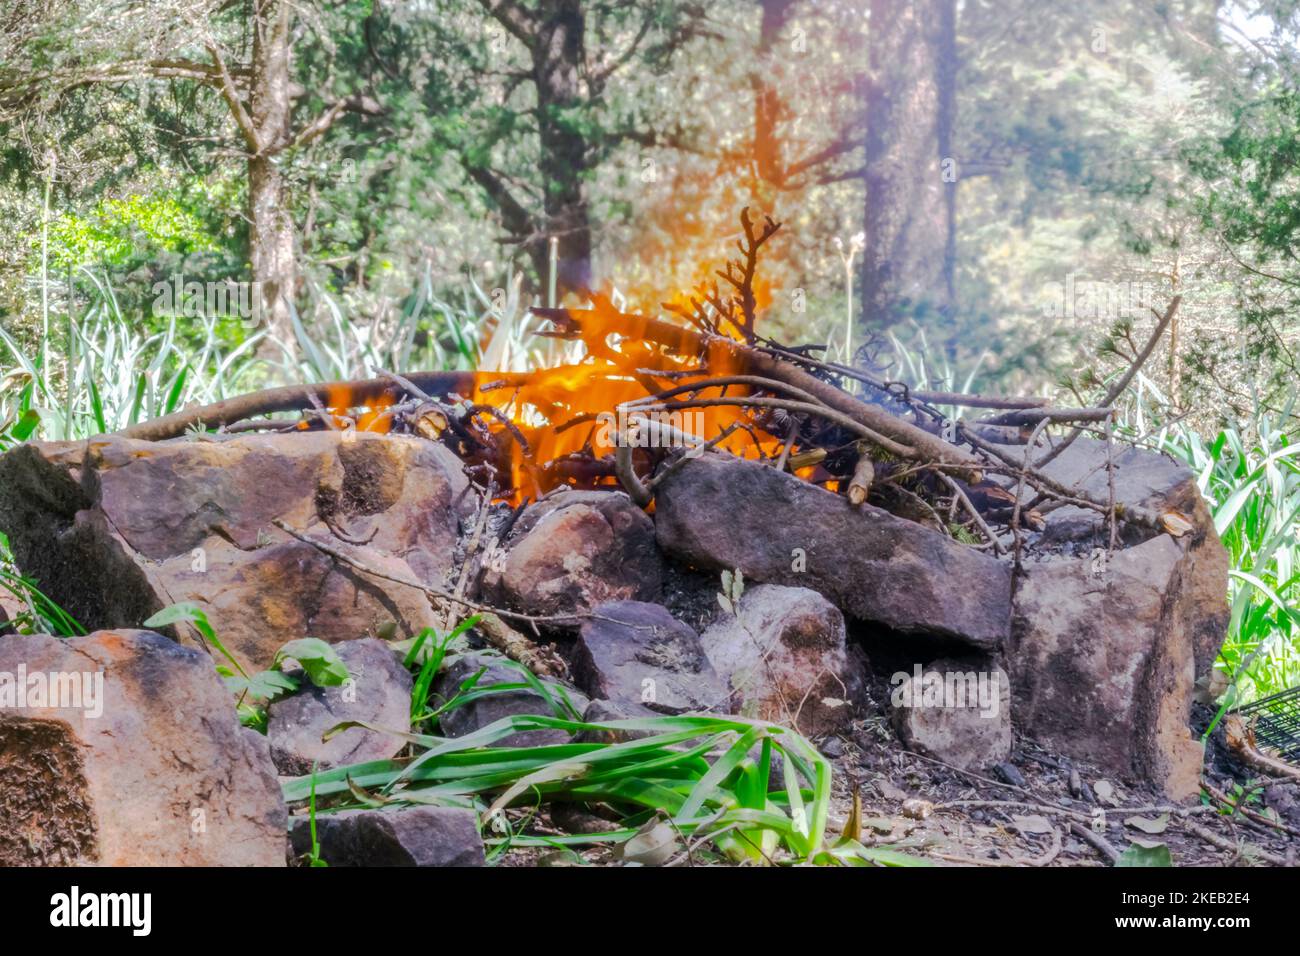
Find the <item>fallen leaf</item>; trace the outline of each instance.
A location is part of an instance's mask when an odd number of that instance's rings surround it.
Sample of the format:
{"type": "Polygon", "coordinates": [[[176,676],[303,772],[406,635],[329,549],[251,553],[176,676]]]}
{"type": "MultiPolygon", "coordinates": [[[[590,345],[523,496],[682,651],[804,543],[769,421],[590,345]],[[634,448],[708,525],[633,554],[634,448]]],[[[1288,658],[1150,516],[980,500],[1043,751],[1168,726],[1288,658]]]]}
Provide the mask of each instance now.
{"type": "Polygon", "coordinates": [[[933,813],[933,804],[928,801],[917,798],[912,798],[903,801],[901,809],[904,816],[917,820],[924,820],[933,813]]]}
{"type": "Polygon", "coordinates": [[[1112,806],[1117,806],[1119,803],[1114,786],[1108,780],[1097,780],[1093,785],[1094,792],[1099,800],[1112,806]]]}
{"type": "Polygon", "coordinates": [[[860,842],[862,826],[862,806],[860,788],[855,785],[853,789],[851,810],[842,830],[842,837],[860,842]]]}
{"type": "Polygon", "coordinates": [[[1167,845],[1163,843],[1135,839],[1123,852],[1114,865],[1118,867],[1171,867],[1173,863],[1171,854],[1167,845]]]}
{"type": "Polygon", "coordinates": [[[1165,813],[1153,819],[1136,816],[1129,817],[1124,821],[1126,825],[1145,833],[1153,835],[1165,832],[1169,822],[1169,814],[1165,813]]]}
{"type": "Polygon", "coordinates": [[[1013,815],[1013,820],[1017,829],[1023,834],[1047,834],[1053,832],[1053,826],[1046,817],[1039,815],[1013,815]]]}
{"type": "Polygon", "coordinates": [[[621,846],[621,856],[624,863],[645,866],[661,866],[669,861],[676,853],[678,846],[677,833],[671,826],[661,820],[651,820],[621,846]]]}

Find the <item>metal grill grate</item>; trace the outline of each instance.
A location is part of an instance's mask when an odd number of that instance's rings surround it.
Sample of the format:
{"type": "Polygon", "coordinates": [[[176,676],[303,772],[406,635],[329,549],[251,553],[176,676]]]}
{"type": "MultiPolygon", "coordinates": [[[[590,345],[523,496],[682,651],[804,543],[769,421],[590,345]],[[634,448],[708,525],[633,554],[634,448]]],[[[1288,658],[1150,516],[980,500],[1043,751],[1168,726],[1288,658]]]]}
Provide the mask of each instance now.
{"type": "Polygon", "coordinates": [[[1275,752],[1280,758],[1295,763],[1300,762],[1300,685],[1242,707],[1239,713],[1248,718],[1257,717],[1254,728],[1257,745],[1275,752]]]}

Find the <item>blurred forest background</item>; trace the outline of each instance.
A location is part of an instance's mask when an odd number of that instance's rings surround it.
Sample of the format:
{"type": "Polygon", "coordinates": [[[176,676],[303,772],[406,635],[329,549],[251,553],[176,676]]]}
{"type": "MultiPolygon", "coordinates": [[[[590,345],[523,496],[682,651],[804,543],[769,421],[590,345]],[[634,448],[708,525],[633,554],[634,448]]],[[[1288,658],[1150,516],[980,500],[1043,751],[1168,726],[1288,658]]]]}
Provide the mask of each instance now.
{"type": "Polygon", "coordinates": [[[1300,203],[1300,16],[1290,0],[713,0],[5,0],[0,22],[0,445],[30,437],[77,437],[277,380],[353,377],[384,367],[524,368],[555,357],[527,306],[609,292],[629,310],[653,311],[709,276],[731,249],[745,205],[786,223],[762,264],[761,332],[787,344],[822,343],[837,357],[890,369],[913,384],[1059,396],[1082,405],[1146,337],[1171,296],[1184,295],[1178,318],[1125,401],[1127,434],[1180,456],[1197,469],[1238,567],[1228,662],[1268,688],[1300,681],[1295,569],[1300,467],[1288,438],[1297,383],[1300,203]],[[232,306],[251,281],[268,304],[258,324],[232,306]]]}

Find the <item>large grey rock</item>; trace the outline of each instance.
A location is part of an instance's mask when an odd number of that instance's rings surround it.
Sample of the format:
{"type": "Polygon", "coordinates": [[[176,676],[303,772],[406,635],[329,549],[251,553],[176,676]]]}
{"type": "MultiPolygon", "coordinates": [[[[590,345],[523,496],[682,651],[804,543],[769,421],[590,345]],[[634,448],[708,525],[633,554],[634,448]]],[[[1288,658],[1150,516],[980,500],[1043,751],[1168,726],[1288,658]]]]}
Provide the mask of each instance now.
{"type": "MultiPolygon", "coordinates": [[[[1113,452],[1115,496],[1118,505],[1130,508],[1139,508],[1159,513],[1171,510],[1180,512],[1201,529],[1211,525],[1209,510],[1197,487],[1195,474],[1190,468],[1166,455],[1116,441],[1113,452]]],[[[1109,482],[1105,441],[1081,436],[1044,468],[1045,473],[1069,487],[1077,487],[1101,500],[1109,498],[1109,482]]],[[[1072,544],[1105,546],[1109,534],[1105,516],[1095,511],[1066,505],[1046,513],[1047,526],[1039,543],[1048,547],[1072,544]]],[[[1121,532],[1126,544],[1137,544],[1154,536],[1157,532],[1134,525],[1121,525],[1121,532]]]]}
{"type": "MultiPolygon", "coordinates": [[[[1122,504],[1150,509],[1175,508],[1189,512],[1206,512],[1204,501],[1196,487],[1196,476],[1190,468],[1167,455],[1121,442],[1115,442],[1113,457],[1116,498],[1122,504]]],[[[1081,436],[1045,467],[1045,472],[1062,483],[1102,496],[1107,493],[1109,482],[1106,466],[1106,443],[1102,440],[1081,436]]]]}
{"type": "MultiPolygon", "coordinates": [[[[470,691],[478,691],[502,684],[522,686],[514,689],[487,694],[445,712],[438,720],[442,734],[453,738],[465,736],[506,717],[528,715],[573,719],[572,715],[559,713],[536,691],[526,686],[522,674],[495,654],[468,653],[453,658],[435,681],[432,696],[434,705],[439,706],[453,699],[463,684],[482,669],[482,673],[470,691]]],[[[498,747],[538,746],[568,743],[571,735],[561,728],[513,733],[492,745],[498,747]]],[[[564,690],[579,715],[588,704],[587,697],[571,688],[564,690]]]]}
{"type": "Polygon", "coordinates": [[[394,757],[405,745],[403,738],[360,727],[350,728],[323,742],[321,737],[334,726],[347,721],[361,721],[400,732],[409,729],[412,677],[389,645],[380,639],[367,638],[335,644],[336,651],[349,672],[348,682],[336,687],[316,687],[302,676],[300,691],[272,703],[268,708],[267,735],[276,767],[282,774],[295,776],[310,773],[315,762],[321,769],[394,757]]]}
{"type": "MultiPolygon", "coordinates": [[[[321,858],[332,867],[452,867],[483,866],[485,862],[484,846],[478,832],[474,810],[450,807],[417,806],[382,810],[353,810],[317,815],[316,826],[321,858]]],[[[311,851],[310,819],[306,816],[294,816],[290,833],[290,844],[295,854],[301,856],[311,851]]]]}
{"type": "Polygon", "coordinates": [[[1057,750],[1093,763],[1118,776],[1152,782],[1173,799],[1190,799],[1198,793],[1203,748],[1188,727],[1199,660],[1212,661],[1228,621],[1226,553],[1211,531],[1176,539],[1165,534],[1111,555],[1027,562],[1017,590],[1013,635],[1005,657],[1012,681],[1014,719],[1022,732],[1057,750]]]}
{"type": "Polygon", "coordinates": [[[891,680],[891,700],[894,724],[904,745],[961,769],[987,767],[1008,760],[1012,745],[1011,690],[1007,672],[983,659],[941,659],[912,672],[896,674],[891,680]]]}
{"type": "MultiPolygon", "coordinates": [[[[1193,623],[1192,643],[1197,676],[1209,674],[1224,638],[1224,612],[1219,599],[1225,594],[1228,557],[1216,533],[1210,508],[1198,489],[1195,472],[1167,455],[1117,442],[1114,449],[1115,497],[1119,505],[1158,513],[1177,512],[1190,521],[1195,531],[1181,541],[1188,559],[1185,566],[1190,579],[1184,586],[1197,594],[1205,615],[1202,623],[1193,623]]],[[[1089,558],[1107,546],[1108,532],[1105,516],[1093,511],[1066,505],[1047,514],[1047,527],[1037,545],[1089,558]]],[[[1082,436],[1046,467],[1046,472],[1070,487],[1077,485],[1104,500],[1108,495],[1105,442],[1082,436]]],[[[1122,544],[1129,547],[1162,536],[1157,530],[1120,523],[1122,544]]]]}
{"type": "Polygon", "coordinates": [[[152,632],[123,630],[66,639],[13,635],[0,638],[0,865],[203,866],[283,866],[287,815],[265,738],[238,724],[233,703],[207,655],[152,632]],[[64,691],[33,699],[39,674],[41,686],[64,691]],[[25,703],[14,691],[20,683],[29,689],[25,703]]]}
{"type": "Polygon", "coordinates": [[[909,633],[927,633],[955,637],[984,650],[998,647],[1009,630],[1011,580],[1010,565],[954,541],[944,535],[871,506],[853,507],[846,499],[761,463],[720,456],[706,456],[685,462],[657,487],[655,521],[657,538],[664,551],[695,566],[712,570],[740,568],[749,580],[809,588],[818,591],[851,616],[909,633]]]}
{"type": "Polygon", "coordinates": [[[860,696],[862,685],[862,659],[847,646],[844,617],[838,609],[814,590],[776,585],[758,585],[745,590],[736,615],[725,614],[701,634],[701,645],[719,677],[732,691],[730,711],[798,728],[804,735],[817,736],[843,728],[852,717],[854,700],[860,696]]]}
{"type": "Polygon", "coordinates": [[[598,605],[592,617],[584,619],[574,651],[574,677],[591,697],[606,700],[615,707],[635,710],[640,705],[661,713],[680,713],[688,711],[725,710],[729,693],[714,671],[694,630],[673,618],[664,607],[643,602],[623,601],[598,605]]]}
{"type": "Polygon", "coordinates": [[[658,600],[665,568],[655,543],[653,522],[622,492],[572,491],[555,495],[527,508],[502,546],[504,557],[490,563],[483,577],[483,589],[491,601],[534,615],[558,615],[589,610],[601,602],[621,600],[658,600]]]}
{"type": "MultiPolygon", "coordinates": [[[[136,627],[166,604],[197,601],[225,643],[250,671],[265,668],[285,641],[308,634],[333,642],[358,638],[394,621],[402,637],[437,623],[423,591],[360,573],[277,529],[273,519],[345,548],[330,526],[352,539],[367,540],[365,560],[385,573],[441,585],[458,535],[453,499],[459,467],[446,448],[418,438],[349,432],[297,432],[206,440],[177,440],[158,443],[105,437],[83,442],[28,443],[0,457],[0,528],[9,533],[19,565],[87,627],[136,627]]],[[[182,639],[191,639],[187,627],[178,626],[182,639]]]]}

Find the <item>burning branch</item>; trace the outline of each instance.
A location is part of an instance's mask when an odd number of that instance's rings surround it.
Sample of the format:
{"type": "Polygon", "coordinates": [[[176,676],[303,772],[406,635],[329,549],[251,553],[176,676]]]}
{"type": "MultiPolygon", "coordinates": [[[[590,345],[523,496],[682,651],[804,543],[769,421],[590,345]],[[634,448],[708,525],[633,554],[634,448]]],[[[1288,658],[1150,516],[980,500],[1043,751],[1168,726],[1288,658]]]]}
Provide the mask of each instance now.
{"type": "MultiPolygon", "coordinates": [[[[735,374],[752,375],[794,387],[813,398],[828,410],[836,412],[891,443],[890,452],[901,457],[925,461],[933,466],[977,473],[983,464],[968,452],[933,435],[878,406],[861,401],[843,390],[812,375],[795,365],[761,350],[722,336],[709,336],[662,321],[639,315],[619,315],[631,333],[679,354],[705,357],[710,367],[721,366],[737,370],[735,374]]],[[[584,329],[584,325],[598,320],[600,311],[536,308],[535,313],[556,323],[557,334],[572,338],[584,329]]]]}
{"type": "MultiPolygon", "coordinates": [[[[397,394],[391,381],[387,377],[306,385],[283,386],[246,394],[200,407],[185,409],[160,418],[130,426],[117,433],[121,437],[153,441],[175,438],[196,427],[224,427],[259,416],[278,412],[301,411],[312,407],[312,401],[335,407],[339,395],[348,395],[350,406],[357,407],[382,401],[391,403],[397,394]]],[[[442,395],[470,392],[475,378],[472,373],[450,372],[414,372],[408,377],[425,392],[442,395]]]]}
{"type": "Polygon", "coordinates": [[[772,398],[739,396],[735,397],[701,398],[666,402],[636,407],[644,411],[671,411],[692,408],[725,407],[746,407],[779,409],[791,412],[799,412],[827,419],[856,434],[889,453],[901,457],[915,457],[913,449],[902,445],[862,424],[849,416],[820,404],[772,398]]]}
{"type": "MultiPolygon", "coordinates": [[[[627,430],[620,430],[617,434],[618,442],[615,454],[615,471],[620,483],[631,499],[640,507],[647,507],[653,499],[650,490],[635,473],[632,460],[632,450],[635,446],[635,435],[627,430]]],[[[631,429],[635,430],[638,426],[634,424],[631,429]]]]}
{"type": "Polygon", "coordinates": [[[723,298],[716,282],[707,287],[700,286],[691,300],[692,310],[672,303],[663,303],[664,308],[682,317],[707,334],[721,334],[721,323],[725,321],[737,331],[744,341],[752,345],[756,339],[755,331],[757,303],[753,285],[756,272],[759,249],[782,227],[768,215],[760,232],[756,233],[747,207],[742,210],[740,218],[745,237],[744,241],[737,241],[737,247],[742,256],[741,260],[728,260],[724,269],[714,273],[733,287],[735,294],[723,298]]]}

